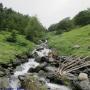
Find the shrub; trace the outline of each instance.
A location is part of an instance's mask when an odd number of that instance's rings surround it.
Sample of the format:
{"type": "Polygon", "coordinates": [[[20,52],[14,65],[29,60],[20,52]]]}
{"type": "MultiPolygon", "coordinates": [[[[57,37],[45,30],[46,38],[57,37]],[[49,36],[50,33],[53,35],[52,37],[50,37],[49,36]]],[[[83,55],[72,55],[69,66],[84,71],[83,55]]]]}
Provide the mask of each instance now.
{"type": "Polygon", "coordinates": [[[15,30],[14,29],[11,33],[11,34],[7,39],[8,42],[13,42],[14,44],[17,40],[16,35],[17,37],[16,33],[17,34],[15,30]]]}

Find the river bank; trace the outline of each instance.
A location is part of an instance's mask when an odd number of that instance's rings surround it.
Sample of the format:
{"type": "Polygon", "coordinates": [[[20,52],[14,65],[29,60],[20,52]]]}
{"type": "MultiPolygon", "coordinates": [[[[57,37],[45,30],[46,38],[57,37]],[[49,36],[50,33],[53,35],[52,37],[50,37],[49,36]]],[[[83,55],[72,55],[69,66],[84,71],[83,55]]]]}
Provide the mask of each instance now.
{"type": "MultiPolygon", "coordinates": [[[[13,89],[20,88],[26,89],[39,90],[71,90],[90,90],[89,72],[89,66],[88,69],[86,67],[82,69],[81,67],[80,70],[72,71],[74,72],[67,74],[69,75],[63,75],[63,77],[58,74],[58,69],[61,65],[60,64],[64,63],[66,61],[68,64],[68,60],[72,60],[76,58],[75,57],[59,56],[52,55],[52,50],[48,48],[46,44],[41,44],[43,45],[39,45],[39,47],[35,49],[32,53],[32,55],[28,54],[28,55],[23,56],[23,58],[19,56],[17,56],[18,58],[17,62],[13,62],[6,65],[4,64],[0,64],[2,70],[2,68],[6,69],[7,73],[4,71],[3,70],[0,74],[1,75],[0,80],[1,85],[0,88],[15,88],[13,89]],[[84,74],[80,76],[80,75],[83,71],[84,74]],[[49,57],[48,55],[49,53],[49,57]],[[81,78],[78,78],[79,77],[81,78]]],[[[90,58],[85,58],[88,59],[90,58]]]]}

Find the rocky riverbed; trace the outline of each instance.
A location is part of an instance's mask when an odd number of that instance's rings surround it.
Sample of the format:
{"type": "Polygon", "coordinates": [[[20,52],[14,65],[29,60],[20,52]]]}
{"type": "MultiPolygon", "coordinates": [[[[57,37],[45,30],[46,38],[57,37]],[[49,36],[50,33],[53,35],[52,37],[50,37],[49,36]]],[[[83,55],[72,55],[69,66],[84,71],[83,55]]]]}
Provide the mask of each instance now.
{"type": "MultiPolygon", "coordinates": [[[[90,79],[89,81],[90,75],[90,70],[89,66],[78,69],[66,74],[67,73],[63,73],[63,74],[61,77],[60,75],[58,71],[58,70],[62,64],[62,63],[67,62],[67,64],[70,60],[72,61],[76,59],[76,57],[61,56],[55,55],[57,54],[50,49],[49,49],[46,43],[43,43],[37,47],[32,53],[32,55],[27,54],[22,57],[23,56],[17,55],[17,59],[14,63],[14,60],[7,64],[0,64],[0,88],[14,88],[13,90],[17,88],[21,88],[27,90],[27,89],[30,90],[90,90],[90,79]]],[[[84,60],[90,60],[90,58],[88,57],[84,60]]],[[[82,59],[83,61],[83,58],[81,58],[82,59]]]]}

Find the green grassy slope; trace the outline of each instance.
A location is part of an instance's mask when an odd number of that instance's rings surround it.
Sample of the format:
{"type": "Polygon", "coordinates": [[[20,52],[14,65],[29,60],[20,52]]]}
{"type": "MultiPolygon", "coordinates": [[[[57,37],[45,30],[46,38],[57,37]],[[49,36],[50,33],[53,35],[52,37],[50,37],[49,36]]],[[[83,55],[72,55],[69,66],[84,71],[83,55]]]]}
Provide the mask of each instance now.
{"type": "Polygon", "coordinates": [[[49,45],[57,49],[60,55],[69,55],[84,56],[90,56],[90,25],[89,25],[79,28],[73,30],[69,32],[65,32],[64,34],[58,35],[54,35],[53,33],[49,33],[48,35],[49,39],[49,45]],[[72,48],[76,45],[79,45],[81,47],[77,49],[78,48],[72,48]]]}
{"type": "Polygon", "coordinates": [[[17,42],[15,43],[11,43],[6,41],[6,39],[10,34],[10,32],[0,32],[0,62],[4,62],[5,63],[9,61],[11,60],[9,59],[13,59],[14,61],[15,57],[15,54],[20,54],[28,51],[29,49],[31,51],[33,49],[34,45],[33,43],[25,39],[26,38],[22,35],[17,35],[17,42]]]}

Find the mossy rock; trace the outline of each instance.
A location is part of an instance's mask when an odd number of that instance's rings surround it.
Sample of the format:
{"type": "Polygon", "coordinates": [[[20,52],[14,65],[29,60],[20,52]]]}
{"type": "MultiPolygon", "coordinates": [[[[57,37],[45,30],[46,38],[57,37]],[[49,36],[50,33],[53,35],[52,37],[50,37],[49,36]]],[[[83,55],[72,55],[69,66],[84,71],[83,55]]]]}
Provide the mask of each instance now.
{"type": "Polygon", "coordinates": [[[25,78],[22,84],[23,88],[25,88],[25,90],[48,90],[44,83],[43,83],[38,80],[39,79],[35,77],[28,75],[30,76],[25,77],[25,78]]]}

